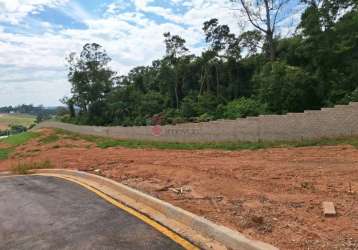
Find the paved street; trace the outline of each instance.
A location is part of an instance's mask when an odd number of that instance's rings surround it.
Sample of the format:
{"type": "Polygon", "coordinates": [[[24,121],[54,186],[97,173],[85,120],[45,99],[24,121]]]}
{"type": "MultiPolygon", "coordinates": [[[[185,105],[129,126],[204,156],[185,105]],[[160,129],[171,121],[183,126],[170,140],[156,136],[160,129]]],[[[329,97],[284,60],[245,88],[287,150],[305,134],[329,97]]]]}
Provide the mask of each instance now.
{"type": "Polygon", "coordinates": [[[18,176],[16,177],[0,177],[0,249],[110,249],[131,249],[135,250],[146,249],[183,249],[183,248],[150,226],[97,196],[96,194],[74,183],[53,177],[35,176],[18,176]]]}

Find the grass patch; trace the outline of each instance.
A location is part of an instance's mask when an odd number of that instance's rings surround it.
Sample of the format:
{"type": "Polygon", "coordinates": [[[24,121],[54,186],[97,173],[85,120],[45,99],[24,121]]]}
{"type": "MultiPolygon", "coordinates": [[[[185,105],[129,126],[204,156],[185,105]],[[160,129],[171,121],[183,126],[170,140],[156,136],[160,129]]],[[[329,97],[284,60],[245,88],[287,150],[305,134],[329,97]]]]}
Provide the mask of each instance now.
{"type": "Polygon", "coordinates": [[[46,160],[46,161],[30,163],[19,163],[15,165],[12,166],[12,172],[16,174],[27,174],[31,171],[29,170],[38,169],[43,169],[52,168],[52,163],[48,160],[46,160]]]}
{"type": "Polygon", "coordinates": [[[4,148],[0,149],[0,160],[4,160],[8,158],[11,152],[15,150],[16,148],[17,147],[28,142],[30,140],[39,136],[40,135],[39,133],[31,132],[26,132],[11,136],[0,140],[0,143],[5,143],[3,144],[10,145],[6,148],[4,148]]]}
{"type": "Polygon", "coordinates": [[[10,148],[6,148],[4,149],[0,149],[0,160],[4,160],[7,159],[12,150],[10,148]]]}
{"type": "Polygon", "coordinates": [[[26,132],[18,134],[11,136],[10,136],[4,139],[1,139],[0,142],[11,145],[11,146],[15,146],[15,147],[26,143],[30,140],[40,136],[40,134],[35,132],[26,132]]]}
{"type": "Polygon", "coordinates": [[[168,149],[196,150],[205,149],[209,149],[228,150],[232,151],[237,150],[253,150],[269,148],[305,147],[310,146],[344,145],[351,145],[358,148],[358,137],[352,137],[329,139],[328,138],[312,140],[290,141],[277,141],[273,142],[269,141],[253,142],[231,142],[209,143],[186,143],[164,142],[151,141],[129,140],[121,140],[89,135],[83,135],[59,129],[56,129],[56,134],[60,134],[69,139],[77,140],[82,139],[96,144],[97,147],[104,148],[117,147],[119,146],[129,148],[145,148],[168,149]]]}
{"type": "Polygon", "coordinates": [[[60,138],[59,136],[55,134],[52,134],[50,135],[40,139],[39,140],[40,143],[47,144],[57,142],[60,138]]]}

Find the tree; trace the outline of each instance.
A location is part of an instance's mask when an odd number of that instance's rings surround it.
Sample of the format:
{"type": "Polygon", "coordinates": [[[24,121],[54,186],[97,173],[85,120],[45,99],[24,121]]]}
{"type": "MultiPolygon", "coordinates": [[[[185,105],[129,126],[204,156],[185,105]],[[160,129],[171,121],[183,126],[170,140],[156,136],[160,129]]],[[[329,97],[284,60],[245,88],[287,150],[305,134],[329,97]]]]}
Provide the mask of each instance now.
{"type": "Polygon", "coordinates": [[[264,34],[268,49],[268,56],[271,61],[276,60],[275,35],[277,32],[277,25],[290,15],[286,8],[286,14],[282,11],[288,4],[291,0],[255,0],[257,1],[249,0],[231,0],[234,4],[238,4],[240,5],[238,10],[242,11],[247,16],[248,20],[256,30],[264,34]]]}
{"type": "Polygon", "coordinates": [[[309,74],[314,75],[317,81],[319,92],[319,97],[324,105],[332,105],[336,103],[344,103],[348,101],[347,95],[355,89],[358,78],[357,68],[358,58],[357,54],[358,46],[356,37],[358,36],[358,20],[357,1],[343,0],[321,0],[319,1],[306,1],[308,5],[307,9],[303,12],[299,27],[302,33],[303,38],[297,50],[304,59],[302,66],[309,74]]]}
{"type": "Polygon", "coordinates": [[[85,44],[79,57],[77,57],[76,53],[71,53],[67,59],[69,72],[68,77],[69,81],[72,85],[71,91],[72,93],[72,97],[67,99],[67,104],[75,105],[80,108],[80,113],[88,116],[89,122],[100,123],[104,119],[101,113],[104,108],[105,99],[107,95],[111,90],[113,86],[112,78],[116,75],[114,72],[110,70],[108,64],[111,60],[104,49],[99,45],[95,43],[85,44]]]}
{"type": "MultiPolygon", "coordinates": [[[[228,25],[222,24],[215,18],[204,23],[203,28],[207,47],[199,56],[190,55],[183,38],[165,32],[166,55],[162,58],[153,61],[151,65],[134,67],[128,74],[118,76],[108,67],[110,59],[102,47],[96,44],[87,44],[80,55],[70,54],[69,59],[69,79],[72,84],[72,95],[64,100],[73,117],[67,117],[66,121],[90,124],[134,126],[149,124],[153,117],[160,117],[161,124],[191,121],[204,121],[223,118],[233,118],[270,113],[300,112],[306,109],[315,109],[340,103],[358,100],[358,12],[356,0],[304,0],[306,7],[297,30],[293,36],[282,38],[279,33],[282,20],[286,18],[290,12],[285,12],[289,7],[296,8],[282,0],[235,0],[238,5],[247,4],[245,9],[241,8],[254,24],[253,29],[245,30],[239,35],[233,34],[228,25]],[[269,49],[270,39],[274,41],[269,49]]],[[[0,110],[22,112],[43,112],[40,107],[22,105],[18,107],[6,107],[0,110]]]]}
{"type": "Polygon", "coordinates": [[[310,107],[319,107],[320,104],[317,105],[317,98],[314,79],[301,69],[301,68],[290,66],[282,62],[268,62],[263,68],[261,72],[255,75],[254,79],[256,86],[258,98],[261,103],[267,104],[268,111],[280,114],[288,112],[301,112],[310,107]]]}
{"type": "Polygon", "coordinates": [[[170,65],[174,66],[175,78],[175,85],[174,89],[176,102],[176,108],[179,109],[181,94],[181,87],[184,80],[185,75],[179,75],[179,70],[184,69],[188,59],[187,54],[188,50],[185,46],[186,41],[177,35],[173,35],[169,32],[164,33],[166,49],[166,58],[170,65]]]}

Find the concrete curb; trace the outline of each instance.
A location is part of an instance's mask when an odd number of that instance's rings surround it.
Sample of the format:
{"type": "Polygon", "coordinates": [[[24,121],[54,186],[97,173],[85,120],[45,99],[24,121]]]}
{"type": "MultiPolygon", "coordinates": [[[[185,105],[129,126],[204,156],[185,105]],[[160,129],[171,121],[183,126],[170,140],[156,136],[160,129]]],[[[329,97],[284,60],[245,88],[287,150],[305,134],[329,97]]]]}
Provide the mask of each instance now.
{"type": "MultiPolygon", "coordinates": [[[[122,184],[101,176],[73,170],[57,169],[42,169],[32,171],[36,174],[55,175],[61,175],[76,179],[84,182],[115,198],[121,201],[139,211],[143,211],[141,204],[149,207],[156,212],[148,212],[148,209],[144,209],[148,214],[146,214],[179,234],[185,234],[184,236],[190,236],[191,233],[185,230],[179,230],[180,232],[174,228],[173,223],[166,223],[173,220],[193,230],[203,236],[211,239],[223,245],[228,249],[247,250],[277,250],[278,248],[268,244],[258,241],[249,239],[245,236],[224,226],[218,225],[202,217],[196,215],[177,207],[124,185],[122,184]],[[117,192],[117,198],[113,196],[113,191],[117,192]],[[130,202],[126,197],[130,199],[130,202]]],[[[199,244],[199,246],[208,249],[218,249],[213,246],[217,243],[211,242],[213,244],[199,244]]],[[[206,241],[199,237],[200,238],[191,238],[194,242],[198,240],[201,242],[206,241]]]]}
{"type": "Polygon", "coordinates": [[[14,175],[12,172],[8,171],[4,172],[0,172],[0,177],[4,177],[14,175]]]}

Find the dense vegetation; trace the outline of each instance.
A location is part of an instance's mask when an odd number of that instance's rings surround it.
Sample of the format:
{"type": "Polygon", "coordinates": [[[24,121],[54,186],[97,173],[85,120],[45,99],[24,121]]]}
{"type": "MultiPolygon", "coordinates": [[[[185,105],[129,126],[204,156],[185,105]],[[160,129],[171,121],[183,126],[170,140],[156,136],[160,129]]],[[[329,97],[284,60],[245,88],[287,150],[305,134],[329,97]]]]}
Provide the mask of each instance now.
{"type": "MultiPolygon", "coordinates": [[[[192,55],[185,45],[185,39],[168,32],[164,34],[166,54],[163,58],[153,61],[152,65],[137,67],[131,70],[127,75],[119,76],[108,67],[111,59],[100,45],[94,43],[85,45],[79,56],[72,52],[67,59],[69,67],[68,78],[72,85],[72,95],[63,99],[69,108],[69,114],[63,117],[64,121],[86,124],[107,125],[143,125],[157,123],[175,123],[187,121],[203,121],[222,118],[232,119],[267,113],[299,112],[308,109],[317,109],[321,107],[347,103],[351,101],[358,101],[358,9],[356,0],[303,0],[306,6],[295,34],[284,38],[279,36],[275,24],[277,15],[270,12],[276,8],[267,4],[276,3],[278,9],[282,6],[275,1],[260,0],[261,3],[266,4],[267,18],[259,19],[267,26],[262,26],[255,22],[256,13],[247,8],[247,13],[255,29],[237,35],[232,33],[227,25],[219,23],[217,19],[212,19],[202,24],[207,47],[200,56],[192,55]]],[[[245,0],[232,1],[244,5],[245,0]]]]}

